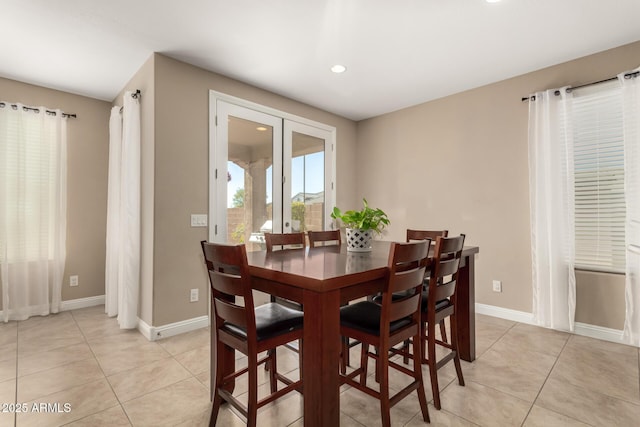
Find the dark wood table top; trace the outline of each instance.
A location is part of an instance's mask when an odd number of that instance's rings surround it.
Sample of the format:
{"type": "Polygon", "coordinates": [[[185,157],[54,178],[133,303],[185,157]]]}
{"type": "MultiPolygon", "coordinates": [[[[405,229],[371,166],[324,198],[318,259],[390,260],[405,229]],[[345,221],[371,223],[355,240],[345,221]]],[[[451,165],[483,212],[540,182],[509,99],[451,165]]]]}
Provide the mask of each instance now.
{"type": "MultiPolygon", "coordinates": [[[[321,247],[292,250],[277,251],[270,253],[263,251],[251,252],[247,254],[250,271],[252,276],[270,280],[277,280],[278,282],[313,291],[324,292],[360,283],[364,281],[379,279],[385,277],[388,260],[388,256],[391,242],[385,241],[373,241],[372,252],[348,252],[346,245],[321,247]]],[[[463,256],[468,256],[479,251],[477,247],[464,247],[463,256]]]]}

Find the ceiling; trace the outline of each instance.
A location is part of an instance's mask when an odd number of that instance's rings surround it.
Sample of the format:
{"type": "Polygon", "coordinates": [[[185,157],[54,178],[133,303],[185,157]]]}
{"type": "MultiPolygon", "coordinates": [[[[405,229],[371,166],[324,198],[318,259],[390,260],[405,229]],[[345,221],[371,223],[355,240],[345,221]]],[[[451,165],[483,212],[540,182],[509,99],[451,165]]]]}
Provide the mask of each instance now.
{"type": "Polygon", "coordinates": [[[154,51],[357,121],[508,78],[638,40],[640,40],[640,0],[503,0],[495,4],[480,0],[232,0],[4,0],[0,16],[4,39],[0,46],[0,76],[108,101],[112,100],[154,51]],[[348,68],[344,74],[332,74],[330,66],[340,63],[348,68]]]}

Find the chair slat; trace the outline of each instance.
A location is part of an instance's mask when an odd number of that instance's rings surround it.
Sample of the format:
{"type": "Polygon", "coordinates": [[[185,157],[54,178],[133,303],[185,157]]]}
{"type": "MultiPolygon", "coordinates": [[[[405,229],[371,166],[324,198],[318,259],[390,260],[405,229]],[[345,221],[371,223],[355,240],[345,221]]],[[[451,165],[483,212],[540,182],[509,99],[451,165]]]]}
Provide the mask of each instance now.
{"type": "Polygon", "coordinates": [[[453,280],[446,283],[438,285],[434,293],[436,301],[440,301],[446,298],[448,298],[454,295],[456,288],[456,282],[457,281],[453,280]]]}
{"type": "Polygon", "coordinates": [[[247,325],[247,314],[245,308],[228,302],[221,299],[215,299],[215,308],[217,316],[225,321],[233,324],[239,327],[246,329],[247,325]]]}
{"type": "Polygon", "coordinates": [[[399,320],[403,318],[408,317],[417,312],[419,303],[421,299],[421,294],[413,294],[415,295],[398,300],[392,302],[390,306],[389,317],[389,322],[393,322],[399,320]]]}
{"type": "Polygon", "coordinates": [[[279,234],[269,233],[264,233],[267,252],[272,252],[275,246],[279,249],[283,250],[288,249],[305,249],[305,237],[304,233],[300,232],[301,233],[283,233],[279,234]]]}
{"type": "Polygon", "coordinates": [[[212,286],[216,291],[221,292],[228,295],[237,296],[244,296],[244,289],[242,288],[242,284],[241,279],[237,276],[210,270],[209,269],[209,274],[212,286]]]}
{"type": "Polygon", "coordinates": [[[322,243],[326,245],[327,242],[335,242],[336,246],[341,246],[341,239],[340,230],[332,230],[328,231],[308,231],[307,233],[309,240],[309,247],[315,247],[317,243],[322,243]]]}

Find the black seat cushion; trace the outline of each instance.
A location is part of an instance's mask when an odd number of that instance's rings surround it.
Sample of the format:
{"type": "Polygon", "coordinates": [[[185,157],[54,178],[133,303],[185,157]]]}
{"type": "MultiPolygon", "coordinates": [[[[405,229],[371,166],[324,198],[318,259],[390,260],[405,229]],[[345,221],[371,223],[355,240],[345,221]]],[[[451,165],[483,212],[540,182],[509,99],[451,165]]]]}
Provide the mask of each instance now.
{"type": "MultiPolygon", "coordinates": [[[[444,299],[436,302],[435,306],[436,312],[441,310],[451,305],[452,305],[450,299],[446,298],[444,299]]],[[[424,291],[422,294],[421,309],[424,313],[428,311],[428,292],[424,291]]]]}
{"type": "MultiPolygon", "coordinates": [[[[268,303],[255,308],[255,313],[257,336],[258,341],[271,338],[303,327],[303,312],[289,308],[277,303],[268,303]]],[[[227,322],[224,327],[229,331],[246,339],[246,330],[233,324],[227,322]]]]}
{"type": "MultiPolygon", "coordinates": [[[[380,335],[380,328],[381,306],[373,302],[367,301],[362,301],[355,304],[345,306],[340,310],[341,324],[344,326],[364,332],[373,335],[380,335]]],[[[391,333],[411,323],[410,318],[403,318],[391,323],[390,328],[391,333]]]]}
{"type": "MultiPolygon", "coordinates": [[[[436,302],[436,312],[447,307],[452,304],[449,299],[444,299],[436,302]]],[[[427,301],[428,303],[428,292],[423,291],[422,295],[421,308],[424,313],[428,310],[427,301]]],[[[392,300],[395,301],[402,298],[406,297],[408,294],[408,292],[397,292],[392,295],[392,300]]],[[[377,295],[371,300],[378,304],[382,304],[382,295],[377,295]]]]}

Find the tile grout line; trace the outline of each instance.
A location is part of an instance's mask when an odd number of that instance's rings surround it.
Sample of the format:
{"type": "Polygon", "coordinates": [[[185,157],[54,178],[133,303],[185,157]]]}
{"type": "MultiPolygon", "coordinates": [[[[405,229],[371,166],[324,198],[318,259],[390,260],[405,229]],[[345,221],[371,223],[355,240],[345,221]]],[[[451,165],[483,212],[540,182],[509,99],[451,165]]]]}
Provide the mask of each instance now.
{"type": "MultiPolygon", "coordinates": [[[[130,425],[133,426],[133,424],[130,418],[118,396],[115,392],[102,367],[97,357],[84,332],[78,323],[76,317],[75,319],[74,310],[71,310],[70,312],[73,319],[81,333],[83,337],[85,343],[91,352],[104,378],[112,392],[118,403],[122,411],[125,415],[130,425]]],[[[83,419],[96,414],[112,408],[108,408],[101,411],[91,414],[86,414],[88,415],[79,419],[83,419]]]]}

